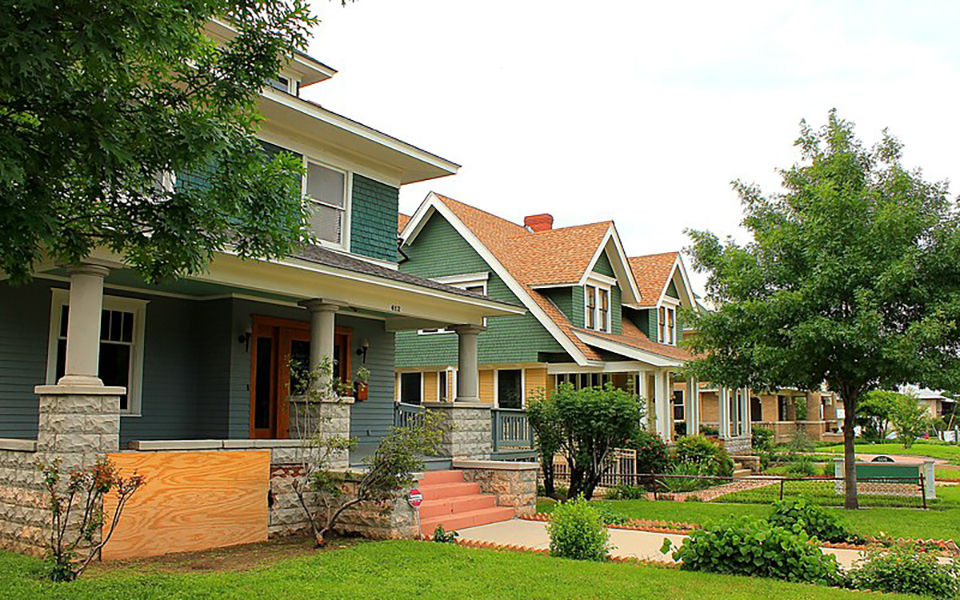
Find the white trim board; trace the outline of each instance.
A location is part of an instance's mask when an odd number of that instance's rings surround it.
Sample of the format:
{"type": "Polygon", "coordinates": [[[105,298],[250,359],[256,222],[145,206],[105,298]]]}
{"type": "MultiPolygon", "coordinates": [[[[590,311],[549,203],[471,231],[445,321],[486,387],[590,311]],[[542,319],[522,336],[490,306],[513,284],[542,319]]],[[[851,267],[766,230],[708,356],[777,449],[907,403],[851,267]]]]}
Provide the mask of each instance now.
{"type": "Polygon", "coordinates": [[[586,344],[644,362],[650,365],[658,367],[684,367],[685,361],[664,357],[623,344],[605,339],[600,337],[591,335],[586,332],[578,331],[574,333],[586,344]]]}

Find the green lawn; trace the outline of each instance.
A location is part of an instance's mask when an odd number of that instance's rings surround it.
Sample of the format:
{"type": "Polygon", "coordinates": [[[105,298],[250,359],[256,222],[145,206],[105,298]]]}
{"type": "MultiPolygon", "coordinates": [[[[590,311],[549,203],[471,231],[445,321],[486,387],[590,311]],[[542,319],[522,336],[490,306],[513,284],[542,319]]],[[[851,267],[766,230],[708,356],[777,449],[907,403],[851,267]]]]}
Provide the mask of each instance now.
{"type": "MultiPolygon", "coordinates": [[[[890,536],[929,539],[951,539],[960,540],[960,509],[936,510],[926,510],[887,508],[870,508],[853,511],[830,508],[847,522],[854,531],[864,536],[876,536],[882,532],[890,536]]],[[[616,512],[628,518],[675,521],[701,524],[731,517],[748,516],[767,518],[772,508],[766,504],[744,504],[627,500],[609,502],[616,512]]],[[[938,487],[938,494],[948,502],[960,502],[960,487],[938,487]]],[[[537,508],[548,513],[552,508],[553,501],[542,499],[537,508]]]]}
{"type": "Polygon", "coordinates": [[[939,480],[952,480],[956,481],[960,480],[960,469],[947,467],[935,467],[935,478],[939,480]]]}
{"type": "MultiPolygon", "coordinates": [[[[949,460],[952,464],[960,464],[960,446],[956,445],[934,444],[917,443],[908,449],[897,443],[885,443],[883,444],[856,444],[855,451],[859,454],[882,454],[919,456],[949,460]]],[[[821,451],[836,453],[843,453],[843,445],[836,445],[817,449],[821,451]]]]}
{"type": "MultiPolygon", "coordinates": [[[[52,584],[38,580],[38,560],[0,552],[0,599],[142,600],[155,599],[231,599],[254,600],[274,598],[292,599],[397,598],[412,597],[462,600],[466,598],[517,599],[561,599],[565,598],[679,600],[777,598],[783,600],[820,600],[864,598],[862,593],[770,580],[687,572],[632,564],[574,562],[536,555],[468,549],[450,545],[404,541],[364,543],[351,547],[278,562],[272,566],[237,572],[170,574],[120,571],[101,574],[69,584],[52,584]]],[[[888,595],[883,598],[906,599],[914,596],[888,595]]]]}

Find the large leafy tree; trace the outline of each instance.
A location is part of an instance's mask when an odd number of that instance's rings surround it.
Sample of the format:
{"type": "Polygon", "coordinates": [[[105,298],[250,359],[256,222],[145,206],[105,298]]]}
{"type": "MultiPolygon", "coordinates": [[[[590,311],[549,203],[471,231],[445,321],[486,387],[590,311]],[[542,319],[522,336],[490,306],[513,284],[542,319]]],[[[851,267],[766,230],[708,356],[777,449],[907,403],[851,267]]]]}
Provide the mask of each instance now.
{"type": "Polygon", "coordinates": [[[753,239],[744,245],[706,231],[691,231],[693,267],[708,274],[707,291],[718,310],[692,316],[699,335],[691,340],[692,349],[698,356],[691,369],[704,379],[727,385],[748,385],[756,389],[787,387],[816,390],[824,383],[841,395],[845,408],[844,424],[846,507],[857,508],[854,461],[854,427],[859,402],[866,392],[910,382],[937,388],[956,389],[960,368],[960,229],[955,201],[948,197],[947,184],[926,182],[919,171],[910,171],[901,164],[901,144],[885,132],[880,143],[867,149],[855,136],[853,125],[831,112],[827,124],[818,131],[803,123],[797,144],[802,160],[782,173],[782,191],[764,194],[757,186],[734,182],[745,212],[742,223],[753,239]]]}
{"type": "Polygon", "coordinates": [[[288,254],[301,240],[308,219],[299,200],[299,163],[288,154],[272,158],[263,152],[255,136],[259,122],[255,102],[264,82],[277,74],[282,64],[306,44],[309,27],[316,22],[305,0],[26,0],[0,4],[0,49],[5,61],[0,73],[0,271],[18,283],[29,279],[32,266],[45,257],[70,265],[100,245],[122,254],[149,282],[201,270],[214,252],[228,247],[243,257],[268,257],[288,254]],[[204,27],[212,18],[231,25],[237,34],[216,42],[204,27]],[[203,186],[174,183],[177,175],[202,174],[203,186]]]}

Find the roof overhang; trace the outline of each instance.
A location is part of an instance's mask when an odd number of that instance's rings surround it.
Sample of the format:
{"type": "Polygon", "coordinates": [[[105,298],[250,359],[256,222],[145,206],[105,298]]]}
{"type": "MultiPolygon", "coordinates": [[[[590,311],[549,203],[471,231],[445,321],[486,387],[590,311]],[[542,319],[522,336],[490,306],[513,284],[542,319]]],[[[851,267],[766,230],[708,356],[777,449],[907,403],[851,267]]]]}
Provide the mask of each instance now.
{"type": "Polygon", "coordinates": [[[460,169],[459,165],[317,105],[304,99],[265,87],[259,99],[260,113],[271,122],[271,127],[280,127],[301,135],[307,135],[321,144],[333,147],[356,156],[362,161],[372,162],[395,174],[401,185],[453,175],[460,169]]]}
{"type": "Polygon", "coordinates": [[[696,311],[700,310],[695,296],[693,293],[691,283],[680,254],[678,253],[670,272],[669,276],[666,280],[657,299],[656,304],[649,304],[646,300],[640,305],[630,307],[640,309],[648,309],[655,308],[663,302],[670,284],[675,278],[679,278],[681,285],[677,287],[681,297],[681,305],[696,311]]]}
{"type": "MultiPolygon", "coordinates": [[[[388,330],[432,328],[461,324],[482,325],[485,317],[520,315],[526,312],[524,308],[479,296],[471,296],[418,286],[414,284],[333,267],[295,258],[272,260],[242,259],[231,252],[217,252],[203,274],[189,276],[188,279],[231,286],[269,294],[279,294],[301,300],[320,298],[331,302],[384,314],[388,330]]],[[[125,262],[120,255],[106,249],[98,248],[91,253],[90,258],[104,265],[125,266],[125,262]]]]}
{"type": "Polygon", "coordinates": [[[583,342],[589,346],[614,353],[656,367],[684,367],[685,361],[680,360],[659,355],[624,344],[587,333],[579,331],[574,331],[575,335],[583,342]]]}

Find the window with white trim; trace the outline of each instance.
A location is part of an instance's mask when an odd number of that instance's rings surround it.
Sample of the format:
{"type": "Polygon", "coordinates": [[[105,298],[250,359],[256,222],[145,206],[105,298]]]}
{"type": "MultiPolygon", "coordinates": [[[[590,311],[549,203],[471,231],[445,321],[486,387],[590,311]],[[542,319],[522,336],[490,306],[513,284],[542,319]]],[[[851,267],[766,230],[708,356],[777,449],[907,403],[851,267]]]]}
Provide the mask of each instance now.
{"type": "Polygon", "coordinates": [[[440,401],[447,401],[451,402],[455,400],[456,392],[456,369],[449,368],[438,372],[438,392],[437,396],[440,401]]]}
{"type": "Polygon", "coordinates": [[[684,392],[681,390],[674,390],[672,395],[673,405],[673,418],[675,422],[681,422],[685,421],[685,413],[684,392]]]}
{"type": "Polygon", "coordinates": [[[400,374],[400,389],[399,402],[411,405],[421,405],[423,396],[423,375],[419,372],[405,372],[400,374]]]}
{"type": "MultiPolygon", "coordinates": [[[[98,376],[106,386],[123,386],[128,392],[120,397],[120,413],[126,415],[139,415],[141,408],[141,394],[145,312],[147,301],[143,300],[104,295],[102,305],[98,367],[98,376]]],[[[52,303],[50,340],[48,350],[47,384],[55,384],[65,373],[66,345],[69,311],[69,291],[55,288],[52,303]]]]}
{"type": "Polygon", "coordinates": [[[593,372],[591,373],[566,373],[554,375],[554,386],[556,387],[562,384],[570,384],[576,389],[583,389],[593,387],[603,387],[612,382],[612,376],[608,373],[593,372]]]}
{"type": "Polygon", "coordinates": [[[609,287],[593,284],[589,284],[584,287],[585,305],[585,327],[588,329],[605,332],[612,332],[611,303],[611,290],[609,287]]]}
{"type": "Polygon", "coordinates": [[[523,369],[498,369],[496,372],[496,404],[498,408],[515,409],[522,409],[524,401],[523,376],[523,369]]]}
{"type": "Polygon", "coordinates": [[[323,165],[308,159],[306,164],[305,193],[311,209],[310,223],[312,231],[320,242],[340,247],[345,247],[345,233],[347,229],[347,188],[348,176],[346,172],[323,165]]]}
{"type": "Polygon", "coordinates": [[[668,306],[660,306],[658,310],[658,341],[663,344],[676,345],[676,340],[677,327],[676,318],[676,307],[668,306]]]}

